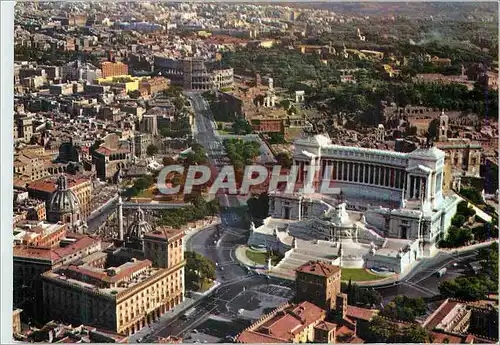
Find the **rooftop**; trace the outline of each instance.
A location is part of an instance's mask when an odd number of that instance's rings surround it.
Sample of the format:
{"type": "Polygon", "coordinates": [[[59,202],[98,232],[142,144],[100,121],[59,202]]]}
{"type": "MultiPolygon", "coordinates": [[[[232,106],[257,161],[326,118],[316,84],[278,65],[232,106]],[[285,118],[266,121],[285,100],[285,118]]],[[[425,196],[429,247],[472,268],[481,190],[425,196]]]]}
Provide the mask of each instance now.
{"type": "Polygon", "coordinates": [[[14,247],[13,252],[15,259],[33,259],[50,261],[53,264],[85,248],[101,242],[100,240],[89,236],[73,233],[67,233],[65,238],[73,243],[71,244],[50,248],[32,247],[19,245],[14,247]]]}
{"type": "Polygon", "coordinates": [[[341,268],[339,266],[335,266],[321,261],[312,261],[301,266],[297,268],[296,272],[300,272],[312,274],[325,277],[329,277],[336,273],[340,272],[341,268]]]}
{"type": "Polygon", "coordinates": [[[368,321],[370,321],[374,315],[378,313],[378,310],[369,309],[348,305],[347,308],[346,316],[350,318],[363,320],[368,321]]]}
{"type": "Polygon", "coordinates": [[[149,279],[163,270],[155,268],[153,268],[151,260],[139,260],[134,258],[117,267],[100,268],[91,266],[84,263],[79,265],[65,265],[57,269],[45,273],[44,277],[54,280],[65,281],[70,284],[75,285],[87,290],[98,291],[109,296],[114,296],[131,288],[149,279]]]}
{"type": "Polygon", "coordinates": [[[261,323],[255,324],[241,333],[238,337],[238,342],[247,343],[274,343],[293,342],[295,336],[313,323],[324,318],[325,311],[319,307],[305,300],[299,304],[287,306],[286,308],[280,308],[274,311],[271,317],[261,323]]]}
{"type": "Polygon", "coordinates": [[[145,238],[149,238],[149,237],[157,239],[170,241],[174,239],[176,239],[180,237],[183,237],[184,233],[181,229],[163,228],[161,228],[149,233],[145,235],[145,238]]]}
{"type": "MultiPolygon", "coordinates": [[[[27,187],[28,189],[41,191],[49,193],[53,193],[57,188],[56,179],[57,181],[57,174],[49,177],[41,179],[28,183],[27,187]]],[[[79,185],[86,182],[90,182],[89,178],[79,177],[72,175],[66,174],[69,188],[79,185]]]]}

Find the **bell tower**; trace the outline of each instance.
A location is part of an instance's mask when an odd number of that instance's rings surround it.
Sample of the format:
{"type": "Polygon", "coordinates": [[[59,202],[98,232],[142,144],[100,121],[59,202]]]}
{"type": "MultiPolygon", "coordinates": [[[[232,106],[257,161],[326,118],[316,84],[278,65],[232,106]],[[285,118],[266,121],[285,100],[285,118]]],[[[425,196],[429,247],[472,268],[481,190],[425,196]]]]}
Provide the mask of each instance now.
{"type": "Polygon", "coordinates": [[[444,110],[443,110],[439,120],[440,123],[439,128],[439,141],[447,141],[447,135],[449,122],[449,118],[444,112],[444,110]]]}

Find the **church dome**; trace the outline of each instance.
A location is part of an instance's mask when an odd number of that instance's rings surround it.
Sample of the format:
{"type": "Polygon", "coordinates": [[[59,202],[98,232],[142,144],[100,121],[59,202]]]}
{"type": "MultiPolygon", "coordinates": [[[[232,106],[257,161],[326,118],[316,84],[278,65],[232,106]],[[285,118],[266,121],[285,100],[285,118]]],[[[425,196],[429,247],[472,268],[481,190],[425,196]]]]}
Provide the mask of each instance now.
{"type": "Polygon", "coordinates": [[[68,180],[65,175],[60,175],[57,180],[57,189],[52,195],[49,201],[48,206],[48,212],[55,214],[75,214],[79,213],[80,206],[79,203],[79,199],[73,191],[69,189],[68,180]]]}
{"type": "Polygon", "coordinates": [[[142,239],[143,235],[149,233],[153,230],[151,226],[144,218],[144,211],[140,208],[139,208],[136,213],[134,222],[131,224],[128,230],[128,237],[131,238],[135,238],[142,239]]]}

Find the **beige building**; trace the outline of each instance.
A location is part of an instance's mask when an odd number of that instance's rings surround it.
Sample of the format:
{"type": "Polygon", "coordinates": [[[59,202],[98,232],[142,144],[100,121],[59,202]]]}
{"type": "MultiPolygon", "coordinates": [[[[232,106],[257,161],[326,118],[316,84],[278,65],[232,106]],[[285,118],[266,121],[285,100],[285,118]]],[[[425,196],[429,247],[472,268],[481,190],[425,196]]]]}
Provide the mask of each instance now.
{"type": "Polygon", "coordinates": [[[132,334],[156,320],[162,315],[184,300],[184,281],[183,234],[181,230],[170,230],[164,229],[144,235],[143,242],[145,259],[130,259],[117,264],[118,256],[113,259],[111,253],[97,252],[75,265],[67,265],[43,274],[43,302],[47,318],[58,319],[73,323],[87,324],[122,334],[132,334]],[[113,262],[113,266],[107,266],[105,262],[113,262]]]}
{"type": "Polygon", "coordinates": [[[16,140],[23,141],[29,143],[33,135],[33,117],[23,114],[16,114],[14,117],[14,137],[16,140]]]}
{"type": "Polygon", "coordinates": [[[24,181],[32,181],[40,179],[45,177],[49,175],[48,169],[47,169],[49,162],[43,157],[34,154],[28,153],[22,153],[14,155],[14,177],[24,181]]]}
{"type": "Polygon", "coordinates": [[[17,334],[21,333],[22,329],[21,324],[21,317],[22,309],[15,309],[13,312],[13,317],[12,321],[13,325],[13,334],[17,334]]]}
{"type": "Polygon", "coordinates": [[[461,174],[465,173],[466,176],[470,176],[479,177],[480,171],[481,152],[482,148],[480,144],[469,139],[461,138],[452,138],[445,141],[433,143],[435,146],[446,153],[449,158],[449,162],[453,171],[455,171],[461,174]]]}

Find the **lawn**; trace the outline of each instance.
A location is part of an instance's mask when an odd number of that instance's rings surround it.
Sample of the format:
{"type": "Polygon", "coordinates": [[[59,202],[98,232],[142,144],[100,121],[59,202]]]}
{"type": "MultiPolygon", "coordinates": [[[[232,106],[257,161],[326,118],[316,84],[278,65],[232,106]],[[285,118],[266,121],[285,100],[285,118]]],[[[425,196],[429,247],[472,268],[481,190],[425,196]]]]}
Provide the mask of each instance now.
{"type": "Polygon", "coordinates": [[[353,281],[365,281],[376,280],[384,278],[384,276],[377,275],[366,270],[362,268],[342,268],[341,275],[341,279],[347,282],[350,278],[353,281]]]}
{"type": "Polygon", "coordinates": [[[199,288],[199,292],[204,292],[211,288],[214,285],[215,281],[212,281],[208,279],[204,279],[204,280],[200,289],[199,288]]]}
{"type": "MultiPolygon", "coordinates": [[[[266,256],[268,255],[264,252],[260,252],[254,251],[250,249],[247,249],[246,254],[247,257],[252,261],[258,264],[263,265],[267,264],[266,256]]],[[[283,257],[279,255],[274,254],[271,261],[273,265],[277,264],[281,259],[283,257]]]]}
{"type": "Polygon", "coordinates": [[[156,196],[153,193],[154,188],[151,188],[144,190],[139,193],[136,197],[139,198],[148,198],[152,199],[156,196]]]}
{"type": "Polygon", "coordinates": [[[222,129],[218,129],[217,132],[220,135],[224,135],[235,134],[230,131],[222,129]]]}

